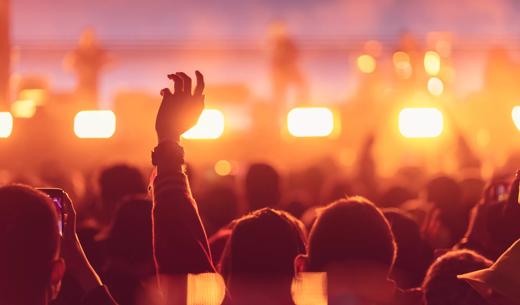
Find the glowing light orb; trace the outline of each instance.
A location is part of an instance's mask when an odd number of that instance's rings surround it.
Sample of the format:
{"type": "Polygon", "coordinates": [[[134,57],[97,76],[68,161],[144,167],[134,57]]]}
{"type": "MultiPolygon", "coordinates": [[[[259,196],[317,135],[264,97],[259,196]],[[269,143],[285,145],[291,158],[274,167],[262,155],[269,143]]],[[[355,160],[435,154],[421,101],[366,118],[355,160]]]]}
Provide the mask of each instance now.
{"type": "Polygon", "coordinates": [[[435,96],[439,96],[443,94],[444,90],[444,86],[443,81],[436,77],[433,77],[428,80],[428,82],[427,87],[429,92],[433,95],[435,96]]]}
{"type": "Polygon", "coordinates": [[[116,128],[116,118],[115,114],[111,111],[107,110],[92,110],[88,111],[81,111],[77,113],[74,119],[74,132],[78,138],[108,138],[112,137],[115,132],[116,128]]]}
{"type": "Polygon", "coordinates": [[[365,54],[360,56],[357,59],[357,65],[359,69],[362,73],[369,74],[374,72],[376,68],[376,60],[370,55],[365,54]]]}
{"type": "Polygon", "coordinates": [[[33,100],[30,99],[26,100],[18,100],[14,102],[11,106],[11,111],[13,116],[19,118],[31,118],[35,115],[36,111],[37,103],[33,100]]]}
{"type": "Polygon", "coordinates": [[[330,109],[323,107],[310,107],[306,108],[294,108],[288,113],[287,122],[288,130],[291,135],[295,137],[325,137],[330,135],[334,129],[334,117],[332,112],[330,109]]]}
{"type": "Polygon", "coordinates": [[[210,305],[220,305],[224,300],[226,289],[225,283],[221,275],[217,273],[202,273],[200,274],[188,274],[187,281],[187,305],[197,305],[201,304],[210,305]]]}
{"type": "Polygon", "coordinates": [[[186,139],[217,139],[222,136],[225,126],[225,122],[223,113],[219,110],[213,109],[204,109],[196,125],[184,133],[182,137],[186,139]]]}
{"type": "Polygon", "coordinates": [[[11,135],[13,127],[13,117],[10,112],[0,112],[0,138],[7,138],[11,135]]]}
{"type": "Polygon", "coordinates": [[[403,108],[399,114],[399,130],[402,135],[407,138],[434,138],[439,136],[443,130],[443,114],[436,108],[403,108]]]}
{"type": "Polygon", "coordinates": [[[226,160],[220,160],[216,162],[214,166],[215,173],[220,176],[226,176],[230,174],[232,170],[232,167],[230,162],[226,160]]]}
{"type": "Polygon", "coordinates": [[[426,73],[432,76],[438,75],[440,71],[441,64],[441,60],[439,55],[437,52],[433,51],[428,51],[425,53],[424,60],[424,66],[426,73]]]}
{"type": "Polygon", "coordinates": [[[512,110],[512,116],[513,122],[516,128],[520,131],[520,106],[514,106],[512,110]]]}

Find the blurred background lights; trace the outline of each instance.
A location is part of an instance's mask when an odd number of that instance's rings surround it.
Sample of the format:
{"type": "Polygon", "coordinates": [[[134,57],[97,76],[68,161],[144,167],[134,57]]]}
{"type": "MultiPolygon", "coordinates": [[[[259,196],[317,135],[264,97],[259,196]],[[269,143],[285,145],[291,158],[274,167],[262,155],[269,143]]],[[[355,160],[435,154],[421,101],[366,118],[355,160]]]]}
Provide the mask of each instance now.
{"type": "Polygon", "coordinates": [[[357,59],[357,65],[359,69],[362,73],[369,74],[375,71],[376,67],[376,62],[373,56],[365,54],[360,56],[357,59]]]}
{"type": "Polygon", "coordinates": [[[215,173],[220,176],[226,176],[230,174],[232,170],[232,166],[230,162],[226,160],[220,160],[216,162],[214,166],[215,173]]]}
{"type": "Polygon", "coordinates": [[[11,111],[13,116],[19,118],[31,118],[35,115],[37,107],[36,103],[34,100],[30,99],[25,99],[23,100],[18,100],[14,102],[11,106],[11,111]]]}
{"type": "Polygon", "coordinates": [[[407,53],[400,51],[393,53],[392,59],[396,73],[402,78],[406,79],[411,77],[412,73],[412,68],[409,55],[407,53]]]}
{"type": "Polygon", "coordinates": [[[77,113],[74,119],[74,132],[78,138],[108,138],[112,137],[115,132],[116,128],[116,118],[115,114],[111,111],[107,110],[93,110],[89,111],[81,111],[77,113]]]}
{"type": "Polygon", "coordinates": [[[183,138],[188,139],[217,139],[221,137],[224,131],[225,123],[224,115],[220,110],[212,109],[204,109],[196,125],[182,135],[183,138]]]}
{"type": "Polygon", "coordinates": [[[443,114],[436,108],[403,108],[399,114],[398,122],[400,134],[407,138],[434,138],[439,136],[443,130],[443,114]]]}
{"type": "Polygon", "coordinates": [[[7,138],[11,135],[13,127],[13,117],[10,112],[0,112],[0,138],[7,138]]]}
{"type": "Polygon", "coordinates": [[[512,110],[512,117],[514,124],[519,131],[520,131],[520,106],[514,106],[512,110]]]}
{"type": "Polygon", "coordinates": [[[323,107],[308,107],[304,108],[294,108],[288,113],[287,122],[288,130],[291,135],[297,137],[325,137],[330,135],[334,129],[334,117],[332,112],[330,109],[323,107]]]}
{"type": "Polygon", "coordinates": [[[201,304],[208,305],[220,305],[224,299],[226,290],[224,281],[221,275],[217,273],[202,273],[200,274],[188,274],[187,281],[187,305],[197,305],[201,304]]]}
{"type": "Polygon", "coordinates": [[[431,76],[435,76],[439,74],[441,65],[441,62],[440,57],[438,53],[434,51],[428,51],[425,53],[424,60],[424,67],[427,74],[431,76]]]}
{"type": "Polygon", "coordinates": [[[326,273],[318,272],[303,272],[297,275],[293,280],[291,287],[291,292],[293,300],[296,305],[328,305],[327,296],[327,277],[326,273]]]}
{"type": "Polygon", "coordinates": [[[431,77],[428,81],[427,86],[428,90],[431,94],[435,96],[439,96],[443,94],[444,90],[444,86],[443,81],[436,77],[431,77]]]}

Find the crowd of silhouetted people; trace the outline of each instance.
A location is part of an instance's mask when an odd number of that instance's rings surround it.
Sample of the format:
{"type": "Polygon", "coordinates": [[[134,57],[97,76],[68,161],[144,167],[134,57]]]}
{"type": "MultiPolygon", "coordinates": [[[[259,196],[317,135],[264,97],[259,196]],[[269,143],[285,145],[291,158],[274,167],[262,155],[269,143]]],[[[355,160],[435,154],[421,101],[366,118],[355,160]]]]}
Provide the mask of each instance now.
{"type": "Polygon", "coordinates": [[[204,82],[202,74],[196,72],[196,86],[184,72],[167,75],[174,83],[174,90],[166,88],[161,91],[162,101],[156,119],[157,144],[151,155],[152,172],[144,174],[140,169],[127,164],[115,164],[100,170],[96,185],[89,185],[79,197],[72,178],[39,180],[48,185],[27,185],[16,179],[0,188],[0,305],[95,304],[145,305],[193,304],[284,305],[300,304],[361,305],[520,305],[520,232],[519,175],[515,175],[516,168],[501,169],[489,182],[477,175],[426,175],[421,168],[403,168],[389,181],[377,177],[369,150],[374,139],[369,139],[356,175],[345,177],[331,164],[317,164],[291,176],[282,174],[268,163],[252,163],[242,178],[226,179],[207,185],[196,184],[197,174],[186,163],[179,136],[194,125],[204,107],[204,82]],[[59,187],[65,191],[60,206],[35,186],[59,187]]]}

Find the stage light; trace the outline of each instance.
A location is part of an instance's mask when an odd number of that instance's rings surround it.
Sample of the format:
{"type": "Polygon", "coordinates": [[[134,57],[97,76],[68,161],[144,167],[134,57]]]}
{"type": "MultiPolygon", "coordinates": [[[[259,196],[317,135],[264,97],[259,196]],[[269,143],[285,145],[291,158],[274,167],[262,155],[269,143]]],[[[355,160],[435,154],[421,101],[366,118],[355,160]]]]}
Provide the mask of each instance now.
{"type": "Polygon", "coordinates": [[[429,92],[433,95],[436,96],[441,96],[444,91],[444,86],[443,81],[436,77],[431,77],[428,81],[427,87],[429,92]]]}
{"type": "Polygon", "coordinates": [[[520,131],[520,106],[514,106],[512,110],[512,116],[513,122],[517,129],[520,131]]]}
{"type": "Polygon", "coordinates": [[[10,112],[0,112],[0,138],[7,138],[11,135],[13,127],[13,117],[10,112]]]}
{"type": "Polygon", "coordinates": [[[200,304],[211,305],[220,305],[224,300],[226,289],[225,283],[221,275],[217,273],[202,273],[200,274],[188,274],[187,279],[187,305],[196,305],[200,304]]]}
{"type": "Polygon", "coordinates": [[[326,305],[328,297],[327,296],[327,274],[318,272],[302,272],[295,277],[292,282],[291,289],[291,293],[293,301],[297,305],[326,305]]]}
{"type": "Polygon", "coordinates": [[[409,78],[412,74],[412,68],[409,55],[407,53],[400,51],[394,53],[392,58],[396,72],[399,76],[406,79],[409,78]]]}
{"type": "Polygon", "coordinates": [[[398,122],[400,133],[407,138],[434,138],[439,136],[443,130],[443,114],[436,108],[404,108],[399,114],[399,122],[398,122]]]}
{"type": "Polygon", "coordinates": [[[36,106],[37,106],[35,101],[31,99],[27,99],[29,100],[18,100],[14,102],[11,106],[11,111],[13,116],[19,118],[32,118],[36,112],[36,106]]]}
{"type": "Polygon", "coordinates": [[[232,167],[230,162],[226,160],[220,160],[216,162],[214,166],[214,169],[217,175],[222,176],[226,176],[230,174],[232,170],[232,167]]]}
{"type": "Polygon", "coordinates": [[[323,107],[306,107],[304,108],[295,108],[290,111],[287,118],[287,124],[289,133],[296,137],[324,137],[328,136],[333,132],[334,126],[334,117],[332,112],[330,109],[323,107]]]}
{"type": "Polygon", "coordinates": [[[437,52],[433,51],[429,51],[425,53],[424,60],[424,66],[426,73],[432,76],[438,75],[440,71],[441,64],[441,60],[439,55],[437,52]]]}
{"type": "Polygon", "coordinates": [[[78,138],[108,138],[112,137],[115,132],[116,128],[116,118],[115,114],[111,111],[107,110],[94,110],[90,111],[81,111],[77,113],[74,119],[74,132],[78,138]]]}
{"type": "Polygon", "coordinates": [[[373,73],[376,67],[376,62],[374,58],[370,55],[365,54],[360,56],[357,59],[357,65],[359,69],[362,73],[368,74],[373,73]]]}
{"type": "Polygon", "coordinates": [[[19,99],[22,100],[32,100],[35,104],[36,105],[42,105],[46,98],[47,94],[46,90],[42,89],[24,89],[19,92],[19,99]]]}
{"type": "Polygon", "coordinates": [[[224,132],[225,122],[223,113],[219,110],[213,109],[204,109],[196,125],[182,135],[183,138],[188,139],[217,139],[222,136],[223,132],[224,132]]]}

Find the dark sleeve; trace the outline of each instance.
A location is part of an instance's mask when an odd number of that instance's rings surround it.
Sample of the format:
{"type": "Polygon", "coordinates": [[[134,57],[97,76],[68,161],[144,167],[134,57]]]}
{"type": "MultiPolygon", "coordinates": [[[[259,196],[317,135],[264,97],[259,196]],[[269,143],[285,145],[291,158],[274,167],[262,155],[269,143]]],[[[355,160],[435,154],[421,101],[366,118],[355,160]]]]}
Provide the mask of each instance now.
{"type": "Polygon", "coordinates": [[[91,291],[86,295],[81,303],[83,305],[118,305],[112,297],[106,286],[100,286],[91,291]]]}
{"type": "Polygon", "coordinates": [[[197,204],[192,196],[187,177],[183,169],[183,149],[176,143],[168,142],[158,145],[153,154],[153,162],[157,167],[157,175],[154,180],[153,233],[154,250],[159,275],[182,275],[190,273],[216,272],[212,263],[208,240],[198,212],[197,204]]]}

